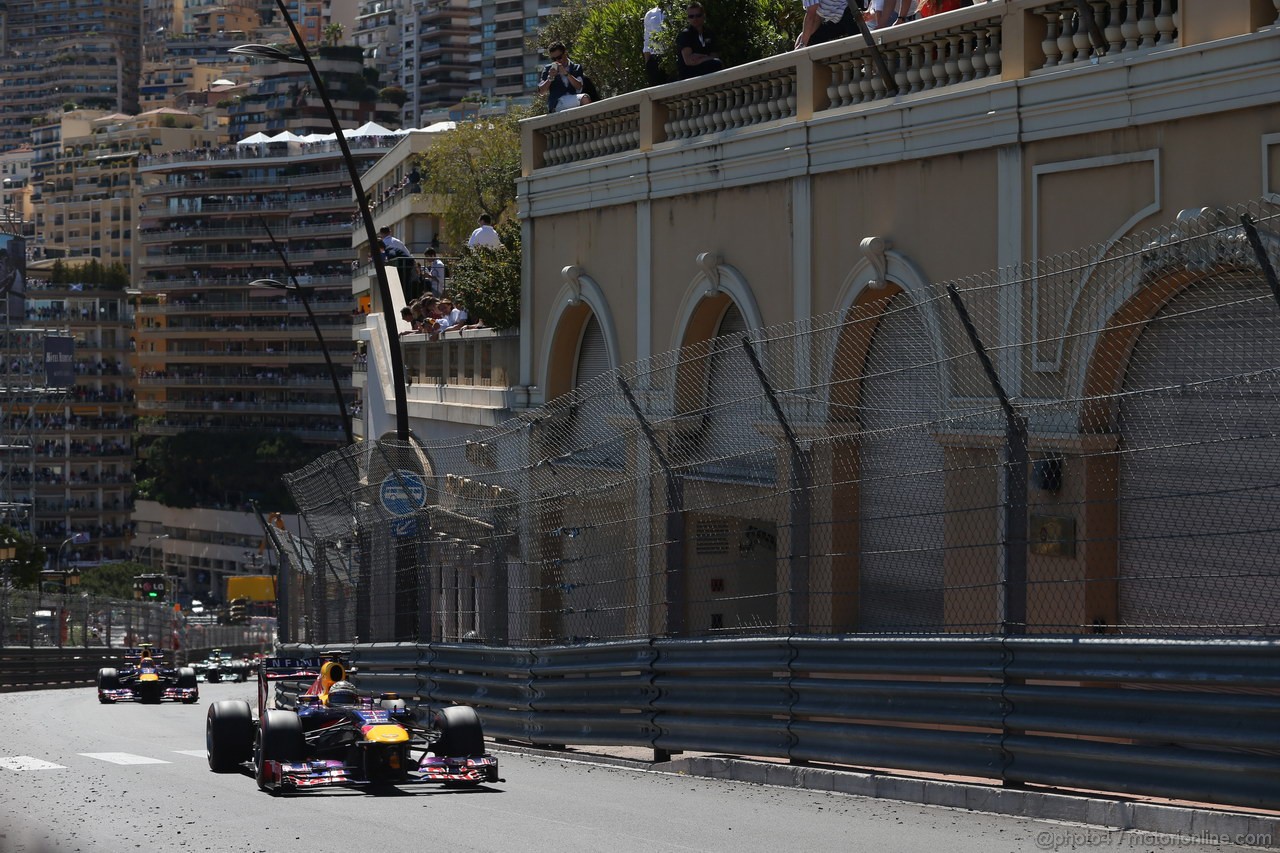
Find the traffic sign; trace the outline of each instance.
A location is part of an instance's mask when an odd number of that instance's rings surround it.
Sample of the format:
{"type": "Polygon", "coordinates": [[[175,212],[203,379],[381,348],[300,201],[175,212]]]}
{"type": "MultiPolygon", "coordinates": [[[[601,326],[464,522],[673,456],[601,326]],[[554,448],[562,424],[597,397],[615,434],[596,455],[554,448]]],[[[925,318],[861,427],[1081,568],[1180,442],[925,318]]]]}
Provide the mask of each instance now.
{"type": "Polygon", "coordinates": [[[383,480],[380,490],[380,499],[385,509],[394,516],[409,516],[426,504],[426,486],[421,476],[411,471],[401,469],[390,474],[383,480]]]}
{"type": "Polygon", "coordinates": [[[412,516],[398,518],[391,523],[390,528],[391,534],[397,538],[404,538],[415,535],[417,527],[417,519],[412,516]]]}

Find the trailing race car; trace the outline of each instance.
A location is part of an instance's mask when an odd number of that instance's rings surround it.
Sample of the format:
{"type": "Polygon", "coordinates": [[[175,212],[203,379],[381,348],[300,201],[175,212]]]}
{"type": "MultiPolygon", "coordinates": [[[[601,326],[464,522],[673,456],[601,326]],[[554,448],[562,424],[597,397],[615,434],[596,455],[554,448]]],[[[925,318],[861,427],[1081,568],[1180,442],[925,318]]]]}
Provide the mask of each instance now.
{"type": "Polygon", "coordinates": [[[252,665],[244,659],[237,660],[232,658],[231,654],[215,648],[211,650],[207,658],[203,661],[195,663],[192,666],[198,676],[202,675],[207,683],[217,683],[224,680],[239,682],[246,682],[252,665]]]}
{"type": "Polygon", "coordinates": [[[120,668],[101,668],[97,676],[98,698],[101,703],[110,704],[120,700],[135,699],[143,703],[158,703],[165,699],[177,700],[190,705],[199,699],[195,670],[188,667],[175,667],[163,665],[160,651],[154,650],[150,644],[142,644],[137,648],[125,650],[124,663],[120,668]]]}
{"type": "Polygon", "coordinates": [[[339,653],[327,653],[321,657],[305,659],[266,658],[259,667],[258,719],[254,721],[248,701],[222,700],[209,706],[206,728],[208,763],[213,772],[233,772],[252,765],[259,787],[268,791],[376,784],[442,783],[472,786],[499,781],[497,759],[486,752],[479,717],[471,707],[455,706],[439,710],[411,709],[395,694],[361,695],[345,677],[351,672],[339,653]],[[299,698],[297,711],[267,709],[271,682],[288,679],[314,681],[299,698]]]}

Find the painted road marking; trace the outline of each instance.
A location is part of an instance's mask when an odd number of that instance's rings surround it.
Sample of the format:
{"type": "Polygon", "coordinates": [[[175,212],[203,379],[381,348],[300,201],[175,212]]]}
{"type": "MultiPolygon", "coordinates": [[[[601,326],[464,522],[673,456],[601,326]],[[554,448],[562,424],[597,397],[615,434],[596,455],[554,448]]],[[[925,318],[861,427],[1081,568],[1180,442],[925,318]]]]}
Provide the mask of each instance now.
{"type": "Polygon", "coordinates": [[[0,757],[0,768],[16,771],[66,769],[65,766],[28,756],[0,757]]]}
{"type": "Polygon", "coordinates": [[[202,749],[200,750],[174,750],[173,753],[200,758],[207,758],[207,751],[202,749]]]}
{"type": "Polygon", "coordinates": [[[107,752],[103,753],[80,753],[79,755],[120,765],[166,764],[171,762],[160,759],[120,752],[107,752]]]}

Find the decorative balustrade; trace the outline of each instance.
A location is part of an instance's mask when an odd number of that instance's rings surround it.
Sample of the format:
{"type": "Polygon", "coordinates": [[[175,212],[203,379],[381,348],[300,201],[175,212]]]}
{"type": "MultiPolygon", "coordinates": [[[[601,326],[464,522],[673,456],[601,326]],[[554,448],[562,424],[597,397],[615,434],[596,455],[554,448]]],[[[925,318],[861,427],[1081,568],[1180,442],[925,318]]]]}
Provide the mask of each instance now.
{"type": "Polygon", "coordinates": [[[1047,28],[1041,47],[1045,58],[1040,70],[1092,62],[1103,56],[1119,56],[1177,44],[1179,38],[1177,14],[1178,0],[1091,0],[1083,5],[1069,0],[1059,0],[1051,4],[1033,7],[1030,11],[1044,19],[1047,28]]]}
{"type": "Polygon", "coordinates": [[[796,117],[797,104],[796,69],[792,66],[781,69],[771,69],[758,74],[686,93],[660,102],[667,108],[667,119],[664,126],[666,139],[687,139],[784,118],[796,117]]]}
{"type": "Polygon", "coordinates": [[[746,130],[775,121],[804,121],[876,102],[883,103],[972,82],[1009,82],[1220,40],[1227,36],[1255,33],[1280,24],[1280,1],[1226,4],[1216,0],[994,0],[874,32],[892,85],[887,85],[870,47],[858,36],[783,54],[702,77],[638,91],[562,113],[525,121],[524,174],[544,168],[580,163],[621,154],[648,152],[685,141],[746,130]]]}
{"type": "Polygon", "coordinates": [[[880,47],[887,67],[894,78],[896,90],[892,92],[880,75],[870,49],[861,45],[856,50],[824,60],[830,72],[830,83],[825,90],[832,110],[895,96],[906,95],[985,78],[1000,79],[1002,71],[1002,19],[998,14],[967,21],[944,30],[930,30],[916,23],[885,31],[885,43],[880,47]]]}
{"type": "Polygon", "coordinates": [[[581,121],[570,122],[548,131],[545,137],[544,161],[546,165],[555,165],[606,156],[636,149],[639,141],[639,109],[637,103],[626,107],[601,114],[584,114],[581,121]]]}

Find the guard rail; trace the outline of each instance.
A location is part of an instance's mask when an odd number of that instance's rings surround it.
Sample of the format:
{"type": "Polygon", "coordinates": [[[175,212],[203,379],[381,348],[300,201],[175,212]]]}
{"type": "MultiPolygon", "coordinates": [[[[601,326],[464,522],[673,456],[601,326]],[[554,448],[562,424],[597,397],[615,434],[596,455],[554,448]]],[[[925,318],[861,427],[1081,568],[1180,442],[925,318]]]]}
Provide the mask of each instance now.
{"type": "MultiPolygon", "coordinates": [[[[1280,808],[1280,642],[1269,640],[1208,640],[1017,637],[798,637],[639,641],[550,648],[499,648],[473,644],[364,644],[352,648],[355,679],[361,690],[398,693],[413,704],[476,706],[488,736],[543,744],[626,745],[653,749],[658,757],[685,750],[983,777],[1007,784],[1078,788],[1262,808],[1280,808]]],[[[313,656],[319,647],[283,646],[280,655],[313,656]]],[[[277,704],[292,707],[297,693],[281,685],[277,704]]]]}

